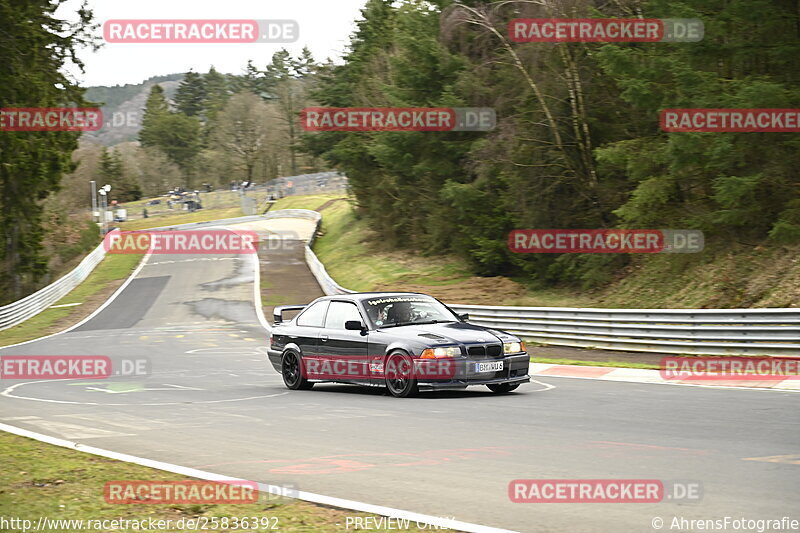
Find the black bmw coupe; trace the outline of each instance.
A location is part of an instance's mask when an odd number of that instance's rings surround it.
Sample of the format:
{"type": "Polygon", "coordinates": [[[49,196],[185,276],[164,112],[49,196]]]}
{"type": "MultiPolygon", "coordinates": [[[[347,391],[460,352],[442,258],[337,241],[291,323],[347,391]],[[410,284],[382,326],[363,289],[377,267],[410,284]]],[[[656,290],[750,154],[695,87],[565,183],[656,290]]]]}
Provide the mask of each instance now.
{"type": "Polygon", "coordinates": [[[291,390],[310,389],[316,382],[334,382],[386,387],[394,397],[414,396],[420,390],[463,389],[471,385],[485,385],[495,393],[508,393],[529,380],[529,358],[524,345],[517,337],[502,331],[468,323],[468,315],[459,315],[434,297],[418,293],[355,293],[322,297],[304,306],[278,306],[274,311],[275,322],[270,335],[269,358],[275,369],[282,374],[285,385],[291,390]],[[283,312],[300,311],[292,320],[284,321],[283,312]]]}

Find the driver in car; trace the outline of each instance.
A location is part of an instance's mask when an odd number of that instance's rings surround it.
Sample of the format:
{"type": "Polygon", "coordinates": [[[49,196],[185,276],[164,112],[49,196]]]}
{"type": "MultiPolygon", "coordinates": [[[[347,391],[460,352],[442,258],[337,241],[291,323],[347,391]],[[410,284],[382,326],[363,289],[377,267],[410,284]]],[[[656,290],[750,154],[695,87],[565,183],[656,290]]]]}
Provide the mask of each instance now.
{"type": "Polygon", "coordinates": [[[392,323],[403,323],[412,322],[414,319],[414,314],[412,306],[409,302],[397,302],[390,308],[387,314],[387,320],[392,323]]]}

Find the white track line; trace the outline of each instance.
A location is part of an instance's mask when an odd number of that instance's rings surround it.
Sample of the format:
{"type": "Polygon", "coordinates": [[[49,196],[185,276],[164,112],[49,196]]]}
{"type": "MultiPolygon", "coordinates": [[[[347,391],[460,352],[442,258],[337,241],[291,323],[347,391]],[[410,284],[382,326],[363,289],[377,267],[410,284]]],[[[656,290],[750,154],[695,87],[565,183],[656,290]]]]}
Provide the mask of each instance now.
{"type": "MultiPolygon", "coordinates": [[[[259,490],[268,493],[288,497],[319,504],[395,518],[471,533],[517,533],[511,530],[500,529],[449,519],[355,501],[311,493],[280,486],[258,483],[259,490]]],[[[212,481],[251,481],[242,479],[125,454],[85,445],[0,423],[0,430],[39,441],[82,452],[195,478],[212,481]]]]}
{"type": "Polygon", "coordinates": [[[257,317],[262,327],[269,333],[271,333],[271,328],[263,313],[262,300],[260,286],[260,261],[257,252],[252,255],[254,259],[254,300],[257,317]]]}

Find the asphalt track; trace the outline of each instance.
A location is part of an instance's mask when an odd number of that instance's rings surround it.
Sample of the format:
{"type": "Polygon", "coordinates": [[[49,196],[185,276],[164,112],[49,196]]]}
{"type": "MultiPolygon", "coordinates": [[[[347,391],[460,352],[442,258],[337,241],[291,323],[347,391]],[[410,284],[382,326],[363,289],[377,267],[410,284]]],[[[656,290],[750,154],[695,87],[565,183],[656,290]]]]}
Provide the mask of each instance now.
{"type": "MultiPolygon", "coordinates": [[[[654,517],[664,518],[666,532],[674,515],[688,519],[800,517],[797,503],[800,492],[800,395],[788,392],[704,388],[543,377],[507,396],[494,396],[482,387],[460,392],[429,393],[413,399],[395,399],[378,390],[336,385],[317,385],[313,391],[287,391],[265,357],[267,335],[254,308],[255,256],[150,256],[135,278],[107,307],[76,329],[63,334],[0,350],[0,355],[107,355],[114,359],[145,357],[152,363],[152,375],[147,379],[113,378],[102,381],[53,380],[34,382],[2,380],[0,402],[0,422],[104,449],[276,485],[289,484],[305,491],[524,532],[601,532],[656,531],[651,524],[654,517]],[[699,503],[609,504],[520,504],[509,501],[508,483],[516,479],[653,479],[703,483],[703,498],[699,503]]],[[[259,223],[272,230],[292,229],[308,237],[310,222],[286,219],[259,223]]],[[[282,280],[270,280],[279,294],[282,280]]]]}

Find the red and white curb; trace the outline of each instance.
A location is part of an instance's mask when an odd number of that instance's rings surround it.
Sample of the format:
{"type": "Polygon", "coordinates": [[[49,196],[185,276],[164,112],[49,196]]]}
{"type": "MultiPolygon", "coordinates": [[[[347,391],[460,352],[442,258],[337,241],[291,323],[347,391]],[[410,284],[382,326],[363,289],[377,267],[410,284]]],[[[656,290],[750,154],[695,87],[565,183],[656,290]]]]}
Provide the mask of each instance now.
{"type": "Polygon", "coordinates": [[[529,373],[538,377],[560,377],[640,383],[662,384],[709,387],[754,389],[763,390],[776,390],[800,392],[800,379],[786,379],[746,380],[739,378],[722,377],[716,378],[707,377],[700,379],[696,378],[666,379],[659,370],[609,367],[531,363],[529,373]]]}

